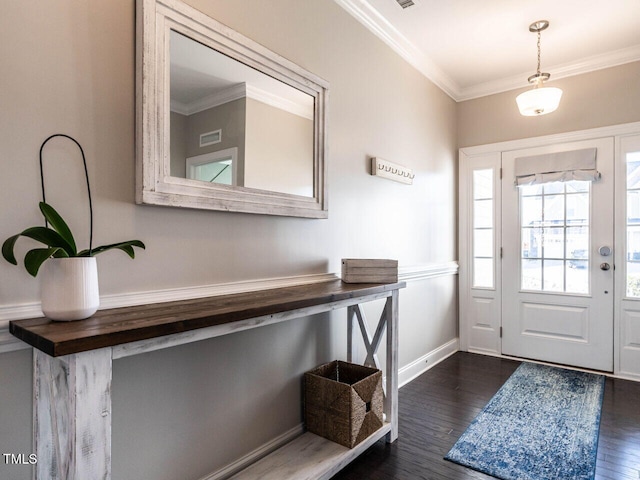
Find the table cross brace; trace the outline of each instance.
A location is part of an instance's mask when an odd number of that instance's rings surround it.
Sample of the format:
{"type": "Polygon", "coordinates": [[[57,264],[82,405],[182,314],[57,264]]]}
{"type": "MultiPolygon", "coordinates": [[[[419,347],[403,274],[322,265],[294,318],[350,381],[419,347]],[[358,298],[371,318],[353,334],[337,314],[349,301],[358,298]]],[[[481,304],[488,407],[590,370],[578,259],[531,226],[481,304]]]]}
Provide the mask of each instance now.
{"type": "MultiPolygon", "coordinates": [[[[357,318],[358,323],[367,354],[363,365],[375,368],[380,368],[380,365],[377,353],[383,334],[386,329],[387,320],[386,315],[387,310],[384,308],[373,336],[371,336],[366,319],[365,313],[361,310],[360,305],[355,305],[350,307],[349,316],[350,329],[353,329],[353,315],[357,318]]],[[[352,345],[353,337],[349,343],[352,345]]],[[[348,361],[354,361],[351,357],[348,361]]]]}

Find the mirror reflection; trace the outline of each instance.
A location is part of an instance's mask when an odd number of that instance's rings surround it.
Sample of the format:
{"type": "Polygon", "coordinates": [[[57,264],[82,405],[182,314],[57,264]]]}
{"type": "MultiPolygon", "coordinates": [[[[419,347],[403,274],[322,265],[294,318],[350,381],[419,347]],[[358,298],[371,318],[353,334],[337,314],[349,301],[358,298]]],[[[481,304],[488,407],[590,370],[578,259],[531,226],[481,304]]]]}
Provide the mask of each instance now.
{"type": "Polygon", "coordinates": [[[224,55],[171,29],[170,36],[170,176],[221,185],[237,186],[310,197],[314,197],[314,97],[224,55]]]}

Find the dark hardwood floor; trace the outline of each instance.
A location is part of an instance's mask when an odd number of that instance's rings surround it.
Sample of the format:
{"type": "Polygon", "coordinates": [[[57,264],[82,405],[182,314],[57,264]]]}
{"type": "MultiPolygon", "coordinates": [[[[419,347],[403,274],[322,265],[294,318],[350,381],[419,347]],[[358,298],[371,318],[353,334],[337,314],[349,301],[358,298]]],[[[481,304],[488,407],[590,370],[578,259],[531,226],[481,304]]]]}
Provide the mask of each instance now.
{"type": "MultiPolygon", "coordinates": [[[[458,352],[402,388],[399,394],[399,439],[391,446],[382,441],[378,442],[332,479],[345,480],[494,479],[489,476],[444,460],[444,456],[475,417],[518,366],[519,362],[487,356],[458,352]]],[[[640,383],[607,378],[602,411],[596,473],[596,480],[640,480],[640,383]]]]}

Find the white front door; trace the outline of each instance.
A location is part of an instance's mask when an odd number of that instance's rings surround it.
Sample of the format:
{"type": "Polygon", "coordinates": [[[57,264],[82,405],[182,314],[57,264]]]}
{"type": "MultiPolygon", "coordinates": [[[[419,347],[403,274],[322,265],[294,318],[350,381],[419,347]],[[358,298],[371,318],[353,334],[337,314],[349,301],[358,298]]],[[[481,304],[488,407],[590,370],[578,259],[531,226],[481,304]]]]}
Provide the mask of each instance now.
{"type": "Polygon", "coordinates": [[[502,154],[503,181],[502,186],[502,354],[606,371],[613,371],[613,316],[614,294],[613,290],[614,268],[613,262],[614,194],[614,138],[605,138],[506,152],[502,154]],[[559,182],[515,188],[513,183],[515,158],[597,147],[597,168],[603,178],[594,182],[559,182]]]}

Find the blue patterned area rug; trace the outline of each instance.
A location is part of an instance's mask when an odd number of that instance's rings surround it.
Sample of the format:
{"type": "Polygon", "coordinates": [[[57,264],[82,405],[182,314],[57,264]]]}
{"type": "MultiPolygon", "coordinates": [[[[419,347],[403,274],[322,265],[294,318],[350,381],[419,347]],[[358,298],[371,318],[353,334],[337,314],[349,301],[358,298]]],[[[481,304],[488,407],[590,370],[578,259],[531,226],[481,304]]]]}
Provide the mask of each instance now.
{"type": "Polygon", "coordinates": [[[530,363],[522,363],[473,421],[446,456],[445,459],[504,480],[554,480],[561,479],[592,480],[594,476],[602,400],[604,391],[604,376],[530,363]]]}

